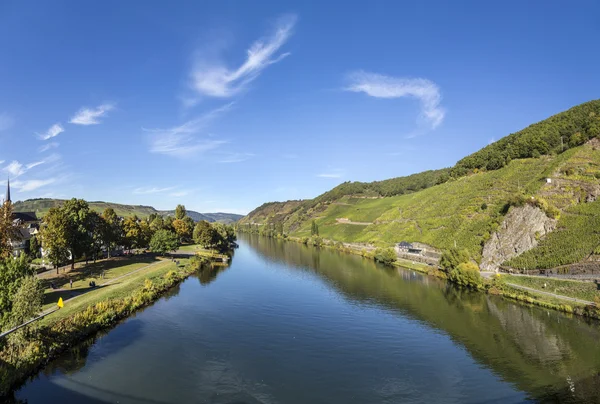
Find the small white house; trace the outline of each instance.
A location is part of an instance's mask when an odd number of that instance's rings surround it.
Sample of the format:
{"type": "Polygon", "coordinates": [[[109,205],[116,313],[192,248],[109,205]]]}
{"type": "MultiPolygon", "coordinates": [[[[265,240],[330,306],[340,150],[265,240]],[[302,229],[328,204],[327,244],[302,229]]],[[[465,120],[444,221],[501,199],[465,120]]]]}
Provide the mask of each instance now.
{"type": "Polygon", "coordinates": [[[546,183],[550,184],[552,181],[552,179],[550,178],[546,178],[546,183]]]}

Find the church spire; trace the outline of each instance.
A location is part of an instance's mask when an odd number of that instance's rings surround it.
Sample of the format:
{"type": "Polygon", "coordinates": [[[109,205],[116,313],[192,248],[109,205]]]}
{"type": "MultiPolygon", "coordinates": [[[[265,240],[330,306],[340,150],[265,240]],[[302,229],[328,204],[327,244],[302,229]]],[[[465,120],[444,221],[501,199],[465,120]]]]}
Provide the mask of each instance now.
{"type": "Polygon", "coordinates": [[[11,202],[10,189],[10,179],[7,179],[7,188],[5,197],[5,201],[7,202],[11,202]]]}

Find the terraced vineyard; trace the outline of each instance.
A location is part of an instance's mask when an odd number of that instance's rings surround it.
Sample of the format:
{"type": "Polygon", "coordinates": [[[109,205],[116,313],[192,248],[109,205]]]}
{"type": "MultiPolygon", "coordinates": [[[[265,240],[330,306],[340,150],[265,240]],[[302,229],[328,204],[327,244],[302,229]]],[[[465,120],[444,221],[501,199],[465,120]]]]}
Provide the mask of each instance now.
{"type": "Polygon", "coordinates": [[[595,202],[578,205],[568,209],[561,217],[556,230],[545,237],[538,246],[505,263],[511,267],[521,269],[546,269],[581,261],[595,252],[600,254],[600,200],[595,202]]]}
{"type": "MultiPolygon", "coordinates": [[[[335,203],[318,206],[308,214],[318,222],[321,237],[349,242],[366,242],[378,245],[388,245],[404,240],[423,242],[439,248],[448,248],[452,247],[467,248],[474,257],[479,257],[483,242],[502,220],[502,213],[508,200],[514,195],[526,192],[530,194],[535,193],[544,183],[548,170],[553,170],[570,156],[566,154],[559,156],[530,159],[516,160],[500,170],[478,173],[426,189],[416,193],[387,198],[371,199],[344,197],[335,203]],[[367,226],[337,223],[338,218],[345,218],[357,222],[372,222],[367,226]]],[[[310,236],[310,220],[292,216],[285,222],[289,226],[300,224],[292,234],[299,236],[310,236]]]]}

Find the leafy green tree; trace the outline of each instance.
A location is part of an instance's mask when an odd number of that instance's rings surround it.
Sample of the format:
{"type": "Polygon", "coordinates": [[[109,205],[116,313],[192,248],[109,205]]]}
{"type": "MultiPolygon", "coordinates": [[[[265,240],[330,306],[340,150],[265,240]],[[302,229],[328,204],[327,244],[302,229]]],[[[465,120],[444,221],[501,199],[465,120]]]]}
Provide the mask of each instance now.
{"type": "Polygon", "coordinates": [[[40,253],[41,246],[37,235],[33,235],[31,239],[30,240],[30,245],[29,247],[30,255],[33,259],[40,258],[41,256],[41,251],[40,253]]]}
{"type": "Polygon", "coordinates": [[[122,229],[120,221],[113,208],[106,208],[103,213],[102,216],[103,221],[102,222],[101,234],[103,245],[107,248],[108,258],[110,258],[110,253],[117,245],[121,241],[122,237],[122,229]]]}
{"type": "Polygon", "coordinates": [[[13,221],[13,207],[11,201],[5,201],[0,207],[0,259],[9,258],[12,254],[12,249],[11,240],[16,240],[19,236],[18,230],[13,221]]]}
{"type": "Polygon", "coordinates": [[[70,252],[67,238],[68,224],[68,218],[63,210],[57,207],[52,207],[45,216],[43,222],[43,226],[40,233],[45,254],[50,261],[56,268],[58,275],[58,266],[68,260],[70,252]]]}
{"type": "Polygon", "coordinates": [[[88,232],[90,235],[90,241],[89,250],[85,253],[86,260],[91,257],[96,261],[104,244],[103,238],[105,225],[104,220],[97,212],[91,211],[88,220],[88,232]]]}
{"type": "Polygon", "coordinates": [[[377,248],[374,253],[374,257],[373,255],[375,261],[380,262],[386,265],[392,265],[397,259],[397,255],[393,248],[377,248]]]}
{"type": "Polygon", "coordinates": [[[88,250],[92,240],[90,229],[90,211],[88,203],[81,199],[74,198],[65,202],[62,209],[67,218],[66,238],[68,247],[71,253],[71,269],[74,269],[76,258],[81,256],[88,250]]]}
{"type": "Polygon", "coordinates": [[[175,219],[183,220],[187,215],[187,213],[186,209],[184,205],[178,204],[175,210],[175,219]]]}
{"type": "Polygon", "coordinates": [[[164,220],[162,216],[156,215],[157,216],[150,220],[150,217],[149,219],[150,227],[153,232],[155,232],[162,229],[165,229],[165,225],[164,220]]]}
{"type": "Polygon", "coordinates": [[[175,219],[171,216],[167,216],[164,220],[163,224],[163,228],[167,230],[175,231],[174,226],[173,228],[173,223],[175,219]]]}
{"type": "Polygon", "coordinates": [[[162,229],[154,233],[149,243],[151,251],[152,251],[161,255],[165,255],[169,252],[177,250],[179,247],[179,240],[177,234],[171,231],[162,229]]]}
{"type": "Polygon", "coordinates": [[[0,321],[4,324],[7,320],[13,305],[14,300],[14,296],[20,286],[23,279],[34,274],[34,270],[30,266],[26,257],[23,255],[17,258],[11,258],[3,260],[0,260],[0,321]]]}
{"type": "Polygon", "coordinates": [[[470,257],[469,253],[466,249],[460,250],[456,248],[451,248],[451,249],[444,251],[441,257],[440,261],[440,265],[447,273],[452,269],[457,268],[460,263],[466,263],[470,261],[470,257]]]}
{"type": "Polygon", "coordinates": [[[15,293],[12,300],[12,306],[8,322],[10,327],[15,327],[29,320],[41,312],[44,293],[44,289],[40,280],[34,276],[26,276],[21,281],[18,288],[15,293]]]}
{"type": "Polygon", "coordinates": [[[317,224],[315,220],[313,220],[311,224],[311,235],[314,236],[318,236],[319,234],[319,229],[317,224]]]}
{"type": "Polygon", "coordinates": [[[199,221],[196,225],[194,229],[193,236],[195,243],[196,243],[206,248],[215,246],[219,244],[221,237],[217,231],[206,221],[199,221]]]}

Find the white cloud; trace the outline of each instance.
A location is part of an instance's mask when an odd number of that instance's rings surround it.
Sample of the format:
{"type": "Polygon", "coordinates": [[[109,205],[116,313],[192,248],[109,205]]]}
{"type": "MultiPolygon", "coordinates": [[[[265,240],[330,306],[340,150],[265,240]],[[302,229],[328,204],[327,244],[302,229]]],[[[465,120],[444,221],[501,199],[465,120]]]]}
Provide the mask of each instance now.
{"type": "Polygon", "coordinates": [[[317,174],[317,177],[326,178],[341,178],[342,176],[342,174],[338,172],[329,172],[327,173],[323,173],[317,174]]]}
{"type": "Polygon", "coordinates": [[[163,154],[175,157],[184,158],[193,156],[215,149],[228,142],[221,140],[208,138],[198,139],[197,135],[219,116],[226,112],[235,104],[232,102],[221,107],[210,111],[199,117],[176,127],[164,129],[142,129],[151,133],[150,138],[150,152],[155,153],[163,154]]]}
{"type": "Polygon", "coordinates": [[[53,148],[57,148],[59,145],[59,143],[55,142],[50,142],[43,145],[38,149],[40,153],[41,153],[45,152],[53,148]]]}
{"type": "Polygon", "coordinates": [[[41,160],[43,161],[39,161],[27,164],[26,167],[27,170],[29,170],[35,167],[45,163],[45,161],[41,160]]]}
{"type": "MultiPolygon", "coordinates": [[[[7,172],[12,178],[18,177],[24,174],[30,170],[36,167],[46,163],[52,163],[60,160],[61,156],[57,154],[53,154],[42,160],[26,164],[23,164],[15,160],[13,161],[3,168],[3,171],[7,172]]],[[[1,165],[4,162],[0,162],[1,165]]]]}
{"type": "Polygon", "coordinates": [[[73,116],[69,122],[72,124],[85,125],[91,125],[100,124],[99,118],[101,118],[105,116],[107,112],[111,111],[115,107],[111,104],[103,104],[93,109],[83,107],[73,116]]]}
{"type": "Polygon", "coordinates": [[[13,161],[5,167],[2,169],[7,172],[13,177],[17,177],[25,173],[26,171],[25,167],[22,164],[15,160],[16,161],[13,161]]]}
{"type": "Polygon", "coordinates": [[[8,129],[12,126],[14,122],[12,118],[8,113],[5,112],[0,114],[0,132],[8,129]]]}
{"type": "Polygon", "coordinates": [[[181,197],[186,196],[190,193],[187,191],[180,191],[176,192],[170,193],[170,196],[173,197],[181,197]]]}
{"type": "MultiPolygon", "coordinates": [[[[279,50],[291,36],[296,20],[296,15],[288,15],[279,19],[274,31],[271,35],[254,42],[247,51],[247,57],[243,64],[235,69],[227,68],[221,60],[198,58],[191,74],[192,78],[192,88],[201,95],[206,96],[223,98],[232,97],[244,89],[246,85],[258,77],[267,66],[278,62],[289,55],[289,53],[277,54],[279,50]]],[[[192,105],[197,101],[188,99],[185,103],[192,105]]]]}
{"type": "Polygon", "coordinates": [[[446,113],[445,109],[440,106],[441,98],[440,88],[433,82],[427,79],[419,78],[398,78],[361,71],[351,73],[348,77],[350,83],[344,90],[355,92],[363,92],[370,96],[380,98],[390,98],[413,97],[418,99],[421,104],[421,119],[434,129],[442,123],[446,113]]]}
{"type": "Polygon", "coordinates": [[[11,183],[11,187],[15,188],[21,192],[29,192],[38,189],[56,182],[56,178],[50,178],[43,180],[36,180],[38,179],[23,181],[16,181],[11,183]]]}
{"type": "Polygon", "coordinates": [[[141,187],[133,190],[133,193],[138,195],[151,194],[161,193],[173,190],[175,188],[173,187],[166,187],[162,188],[156,187],[141,187]]]}
{"type": "Polygon", "coordinates": [[[64,128],[59,124],[61,123],[57,123],[53,125],[44,133],[41,134],[37,133],[38,137],[42,140],[47,140],[54,137],[58,136],[60,133],[64,132],[64,128]]]}
{"type": "Polygon", "coordinates": [[[222,163],[233,163],[242,162],[247,160],[255,156],[255,154],[251,153],[230,153],[222,158],[217,162],[222,163]]]}

